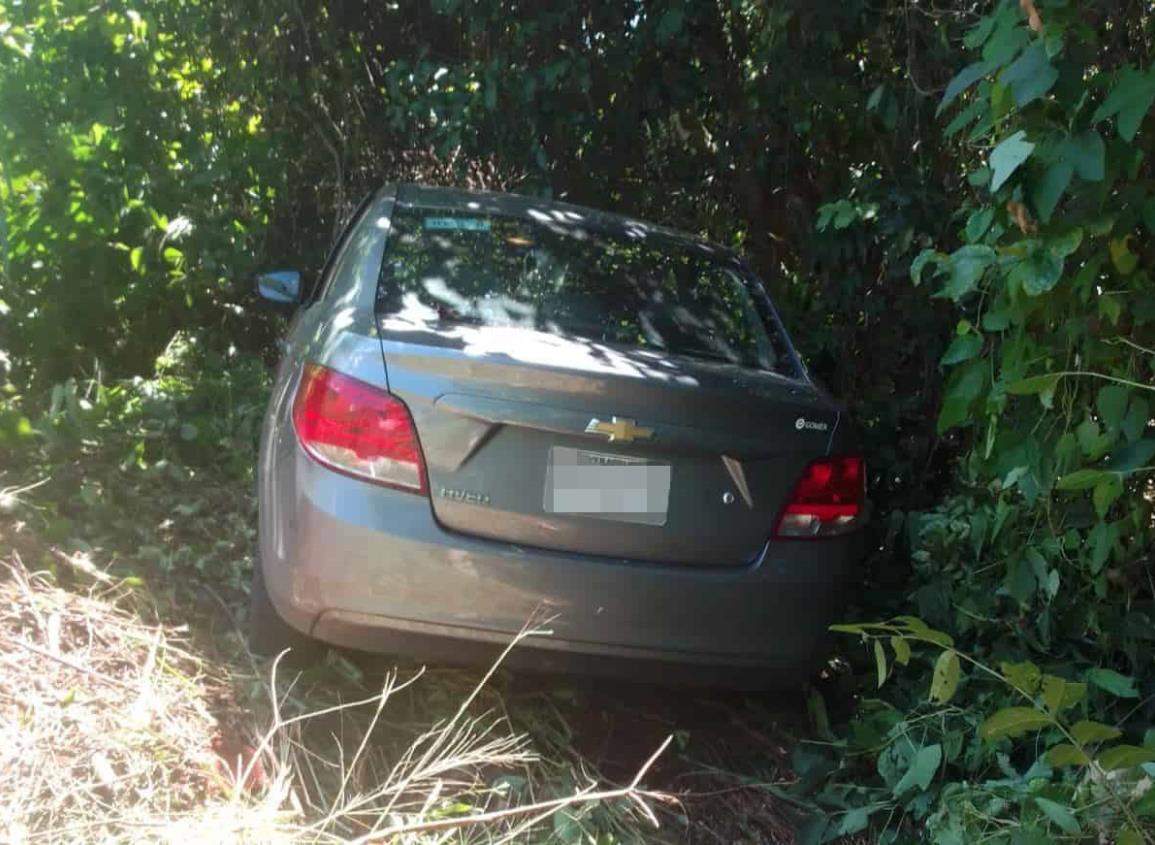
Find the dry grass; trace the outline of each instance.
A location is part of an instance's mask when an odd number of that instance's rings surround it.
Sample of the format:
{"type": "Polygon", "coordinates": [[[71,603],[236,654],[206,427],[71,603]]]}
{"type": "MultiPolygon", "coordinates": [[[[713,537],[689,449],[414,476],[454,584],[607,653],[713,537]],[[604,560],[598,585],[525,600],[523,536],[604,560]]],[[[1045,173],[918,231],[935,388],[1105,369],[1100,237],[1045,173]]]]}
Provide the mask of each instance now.
{"type": "Polygon", "coordinates": [[[216,725],[203,696],[203,668],[169,629],[146,625],[124,605],[129,588],[99,581],[84,594],[61,589],[46,574],[30,574],[17,554],[0,571],[0,731],[6,740],[0,744],[0,836],[14,842],[67,838],[90,839],[127,838],[142,825],[200,806],[224,785],[215,772],[210,742],[216,725]]]}
{"type": "MultiPolygon", "coordinates": [[[[514,731],[501,711],[478,706],[493,669],[446,716],[397,746],[377,741],[390,703],[410,687],[431,681],[418,670],[403,679],[391,672],[376,695],[320,707],[314,695],[300,695],[299,679],[270,667],[264,704],[245,713],[246,725],[223,732],[211,706],[216,692],[237,680],[198,656],[186,633],[169,625],[142,621],[153,616],[140,589],[55,552],[87,586],[63,589],[51,574],[30,572],[16,552],[0,568],[0,782],[0,838],[5,841],[200,842],[345,842],[508,841],[525,838],[560,810],[596,802],[612,802],[631,819],[657,825],[650,803],[669,799],[644,787],[644,778],[664,744],[628,784],[603,790],[592,780],[560,798],[515,796],[501,781],[500,773],[526,771],[539,763],[525,737],[514,731]]],[[[528,628],[510,646],[537,632],[528,628]]]]}

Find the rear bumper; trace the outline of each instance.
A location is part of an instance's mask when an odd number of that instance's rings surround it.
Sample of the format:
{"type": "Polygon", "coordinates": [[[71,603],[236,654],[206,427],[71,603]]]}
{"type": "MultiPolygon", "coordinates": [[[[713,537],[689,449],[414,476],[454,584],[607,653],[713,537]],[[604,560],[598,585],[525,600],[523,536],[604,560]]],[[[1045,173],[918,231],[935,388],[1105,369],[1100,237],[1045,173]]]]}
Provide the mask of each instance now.
{"type": "Polygon", "coordinates": [[[274,605],[289,624],[321,640],[343,646],[454,661],[491,660],[531,618],[551,617],[551,635],[530,637],[514,650],[510,663],[547,669],[621,673],[654,679],[730,683],[725,677],[748,679],[739,685],[782,686],[803,678],[822,659],[828,625],[839,619],[858,554],[859,537],[773,543],[749,566],[709,568],[663,565],[526,548],[447,532],[435,520],[428,499],[358,481],[319,467],[293,444],[262,475],[261,548],[265,578],[274,605]]]}

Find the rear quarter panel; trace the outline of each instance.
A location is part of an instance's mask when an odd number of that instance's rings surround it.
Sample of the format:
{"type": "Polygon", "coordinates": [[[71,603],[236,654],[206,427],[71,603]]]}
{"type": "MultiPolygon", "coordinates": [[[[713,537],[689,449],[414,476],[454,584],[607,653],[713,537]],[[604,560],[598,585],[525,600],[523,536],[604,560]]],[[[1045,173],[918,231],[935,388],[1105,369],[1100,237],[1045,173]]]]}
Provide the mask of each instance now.
{"type": "Polygon", "coordinates": [[[292,402],[305,362],[316,362],[383,389],[388,385],[373,310],[377,280],[388,232],[394,199],[392,191],[384,190],[369,202],[362,214],[352,222],[328,273],[318,281],[322,296],[299,307],[290,322],[262,430],[258,459],[259,544],[268,587],[279,608],[287,607],[287,521],[292,516],[298,491],[295,477],[296,443],[291,417],[292,402]]]}

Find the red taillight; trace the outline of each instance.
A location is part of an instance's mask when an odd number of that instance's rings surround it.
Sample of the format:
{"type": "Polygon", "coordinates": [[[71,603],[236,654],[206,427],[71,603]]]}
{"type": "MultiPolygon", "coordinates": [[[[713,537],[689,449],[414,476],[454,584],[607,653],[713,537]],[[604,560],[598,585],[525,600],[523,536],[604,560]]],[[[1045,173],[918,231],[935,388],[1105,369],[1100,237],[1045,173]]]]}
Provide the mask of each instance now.
{"type": "Polygon", "coordinates": [[[817,459],[809,464],[781,515],[775,530],[775,536],[781,538],[807,538],[840,535],[855,529],[861,522],[865,496],[865,475],[863,459],[859,456],[841,456],[817,459]]]}
{"type": "Polygon", "coordinates": [[[316,364],[309,364],[305,368],[295,398],[292,415],[298,439],[305,450],[319,462],[344,472],[372,481],[419,494],[427,493],[425,466],[410,413],[403,402],[379,388],[316,364]]]}

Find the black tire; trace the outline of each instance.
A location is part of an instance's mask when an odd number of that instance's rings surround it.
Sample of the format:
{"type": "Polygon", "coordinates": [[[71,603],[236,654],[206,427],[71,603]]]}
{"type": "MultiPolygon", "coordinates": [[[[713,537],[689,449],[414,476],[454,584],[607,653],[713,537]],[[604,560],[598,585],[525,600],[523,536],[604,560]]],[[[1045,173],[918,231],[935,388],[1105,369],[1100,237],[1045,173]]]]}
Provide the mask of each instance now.
{"type": "Polygon", "coordinates": [[[261,561],[258,557],[254,562],[250,593],[249,628],[249,648],[255,654],[267,657],[274,657],[286,649],[291,649],[284,659],[294,666],[306,666],[316,663],[323,657],[324,649],[322,644],[294,628],[283,620],[271,601],[264,579],[261,561]]]}

